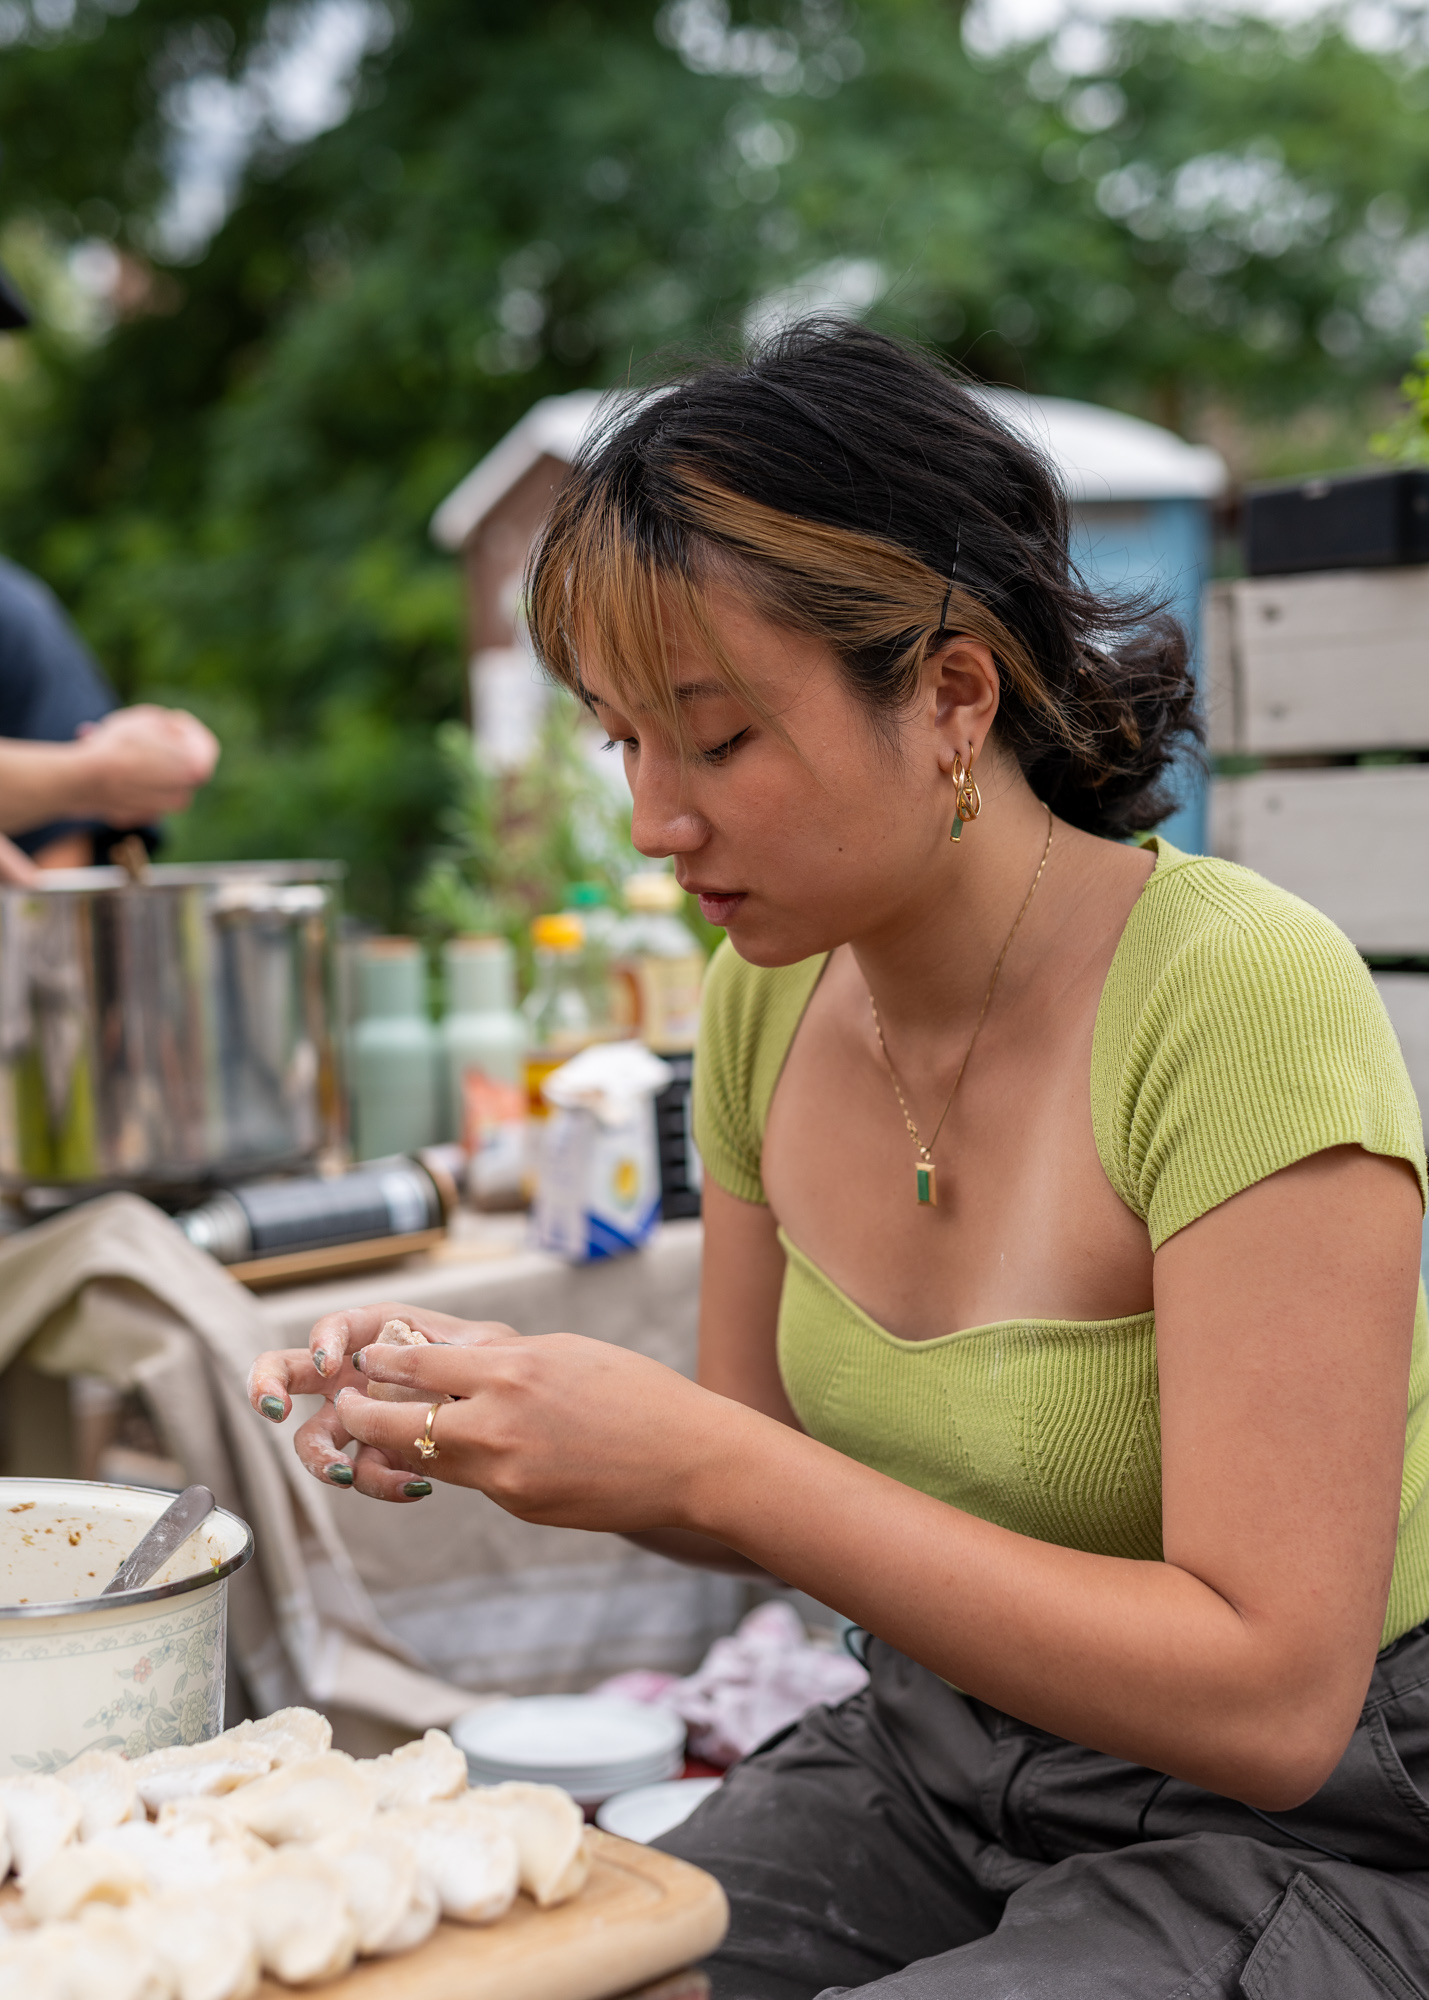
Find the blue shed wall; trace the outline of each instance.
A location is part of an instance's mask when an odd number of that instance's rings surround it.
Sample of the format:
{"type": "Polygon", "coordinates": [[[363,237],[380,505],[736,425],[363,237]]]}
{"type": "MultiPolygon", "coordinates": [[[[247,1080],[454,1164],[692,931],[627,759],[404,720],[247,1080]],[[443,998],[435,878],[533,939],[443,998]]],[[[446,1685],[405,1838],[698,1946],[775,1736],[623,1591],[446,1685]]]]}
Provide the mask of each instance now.
{"type": "MultiPolygon", "coordinates": [[[[1201,662],[1201,596],[1211,573],[1212,548],[1209,506],[1197,498],[1140,502],[1096,503],[1074,507],[1073,555],[1089,579],[1104,588],[1129,592],[1148,590],[1164,598],[1191,634],[1198,676],[1201,662]]],[[[1179,782],[1180,806],[1159,830],[1178,847],[1190,852],[1207,851],[1207,781],[1204,771],[1187,764],[1179,782]]]]}

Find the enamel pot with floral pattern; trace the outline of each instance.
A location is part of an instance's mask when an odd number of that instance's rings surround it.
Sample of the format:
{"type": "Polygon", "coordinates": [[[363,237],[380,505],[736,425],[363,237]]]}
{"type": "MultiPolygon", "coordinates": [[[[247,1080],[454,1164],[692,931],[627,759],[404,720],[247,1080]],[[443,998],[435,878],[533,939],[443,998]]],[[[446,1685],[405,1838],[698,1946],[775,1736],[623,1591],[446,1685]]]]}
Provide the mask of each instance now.
{"type": "Polygon", "coordinates": [[[118,1485],[46,1479],[0,1479],[0,1777],[56,1770],[85,1750],[104,1747],[133,1757],[158,1747],[207,1739],[223,1729],[228,1581],[253,1553],[253,1534],[243,1519],[217,1508],[144,1588],[103,1597],[104,1585],[173,1497],[164,1492],[118,1485]]]}

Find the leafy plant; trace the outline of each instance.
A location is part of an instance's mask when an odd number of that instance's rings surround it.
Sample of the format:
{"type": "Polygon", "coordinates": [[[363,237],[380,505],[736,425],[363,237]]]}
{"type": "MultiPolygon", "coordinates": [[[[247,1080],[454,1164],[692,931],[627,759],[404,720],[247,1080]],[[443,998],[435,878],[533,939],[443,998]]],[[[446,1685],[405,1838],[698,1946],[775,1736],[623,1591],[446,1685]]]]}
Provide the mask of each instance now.
{"type": "Polygon", "coordinates": [[[439,752],[455,797],[442,816],[443,843],[415,891],[414,906],[423,928],[435,938],[466,932],[503,932],[524,951],[533,916],[564,907],[569,890],[578,882],[597,883],[615,898],[626,875],[642,863],[629,838],[630,813],[612,785],[592,766],[590,731],[573,699],[561,692],[549,702],[535,753],[524,767],[496,773],[483,761],[465,727],[447,723],[438,732],[439,752]]]}
{"type": "Polygon", "coordinates": [[[1372,448],[1380,455],[1408,465],[1429,464],[1429,320],[1425,323],[1425,347],[1416,357],[1413,368],[1400,385],[1409,406],[1396,422],[1372,439],[1372,448]]]}

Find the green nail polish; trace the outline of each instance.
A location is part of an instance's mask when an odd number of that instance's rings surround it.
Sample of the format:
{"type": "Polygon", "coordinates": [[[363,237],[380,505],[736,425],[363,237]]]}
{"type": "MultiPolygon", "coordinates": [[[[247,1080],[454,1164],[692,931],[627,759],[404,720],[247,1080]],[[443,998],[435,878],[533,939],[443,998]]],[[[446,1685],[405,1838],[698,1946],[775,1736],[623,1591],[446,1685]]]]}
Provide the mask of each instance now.
{"type": "Polygon", "coordinates": [[[315,1368],[320,1375],[325,1375],[328,1357],[325,1350],[318,1349],[313,1352],[313,1360],[315,1368]]]}
{"type": "Polygon", "coordinates": [[[424,1497],[433,1491],[432,1482],[425,1479],[416,1479],[405,1483],[402,1490],[405,1496],[412,1498],[424,1497]]]}
{"type": "Polygon", "coordinates": [[[260,1399],[259,1407],[262,1414],[271,1421],[276,1422],[283,1421],[285,1414],[281,1399],[271,1394],[260,1399]]]}
{"type": "Polygon", "coordinates": [[[353,1485],[354,1475],[352,1467],[344,1461],[338,1461],[325,1468],[325,1476],[333,1483],[346,1487],[353,1485]]]}

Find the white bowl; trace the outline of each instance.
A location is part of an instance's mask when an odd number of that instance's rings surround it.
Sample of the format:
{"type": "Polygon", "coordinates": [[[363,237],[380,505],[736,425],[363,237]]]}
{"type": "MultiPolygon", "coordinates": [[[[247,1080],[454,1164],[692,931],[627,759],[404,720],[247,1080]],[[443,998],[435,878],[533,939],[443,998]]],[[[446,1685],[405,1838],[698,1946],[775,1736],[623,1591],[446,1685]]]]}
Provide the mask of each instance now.
{"type": "Polygon", "coordinates": [[[174,1496],[141,1488],[64,1480],[0,1479],[0,1776],[54,1771],[85,1750],[106,1747],[133,1757],[168,1744],[204,1740],[223,1728],[228,1578],[253,1554],[253,1537],[245,1521],[218,1508],[144,1589],[101,1596],[107,1581],[174,1496]]]}
{"type": "Polygon", "coordinates": [[[641,1844],[648,1844],[684,1822],[704,1800],[720,1787],[723,1781],[719,1776],[675,1780],[636,1788],[608,1798],[596,1812],[596,1823],[603,1830],[641,1844]]]}

